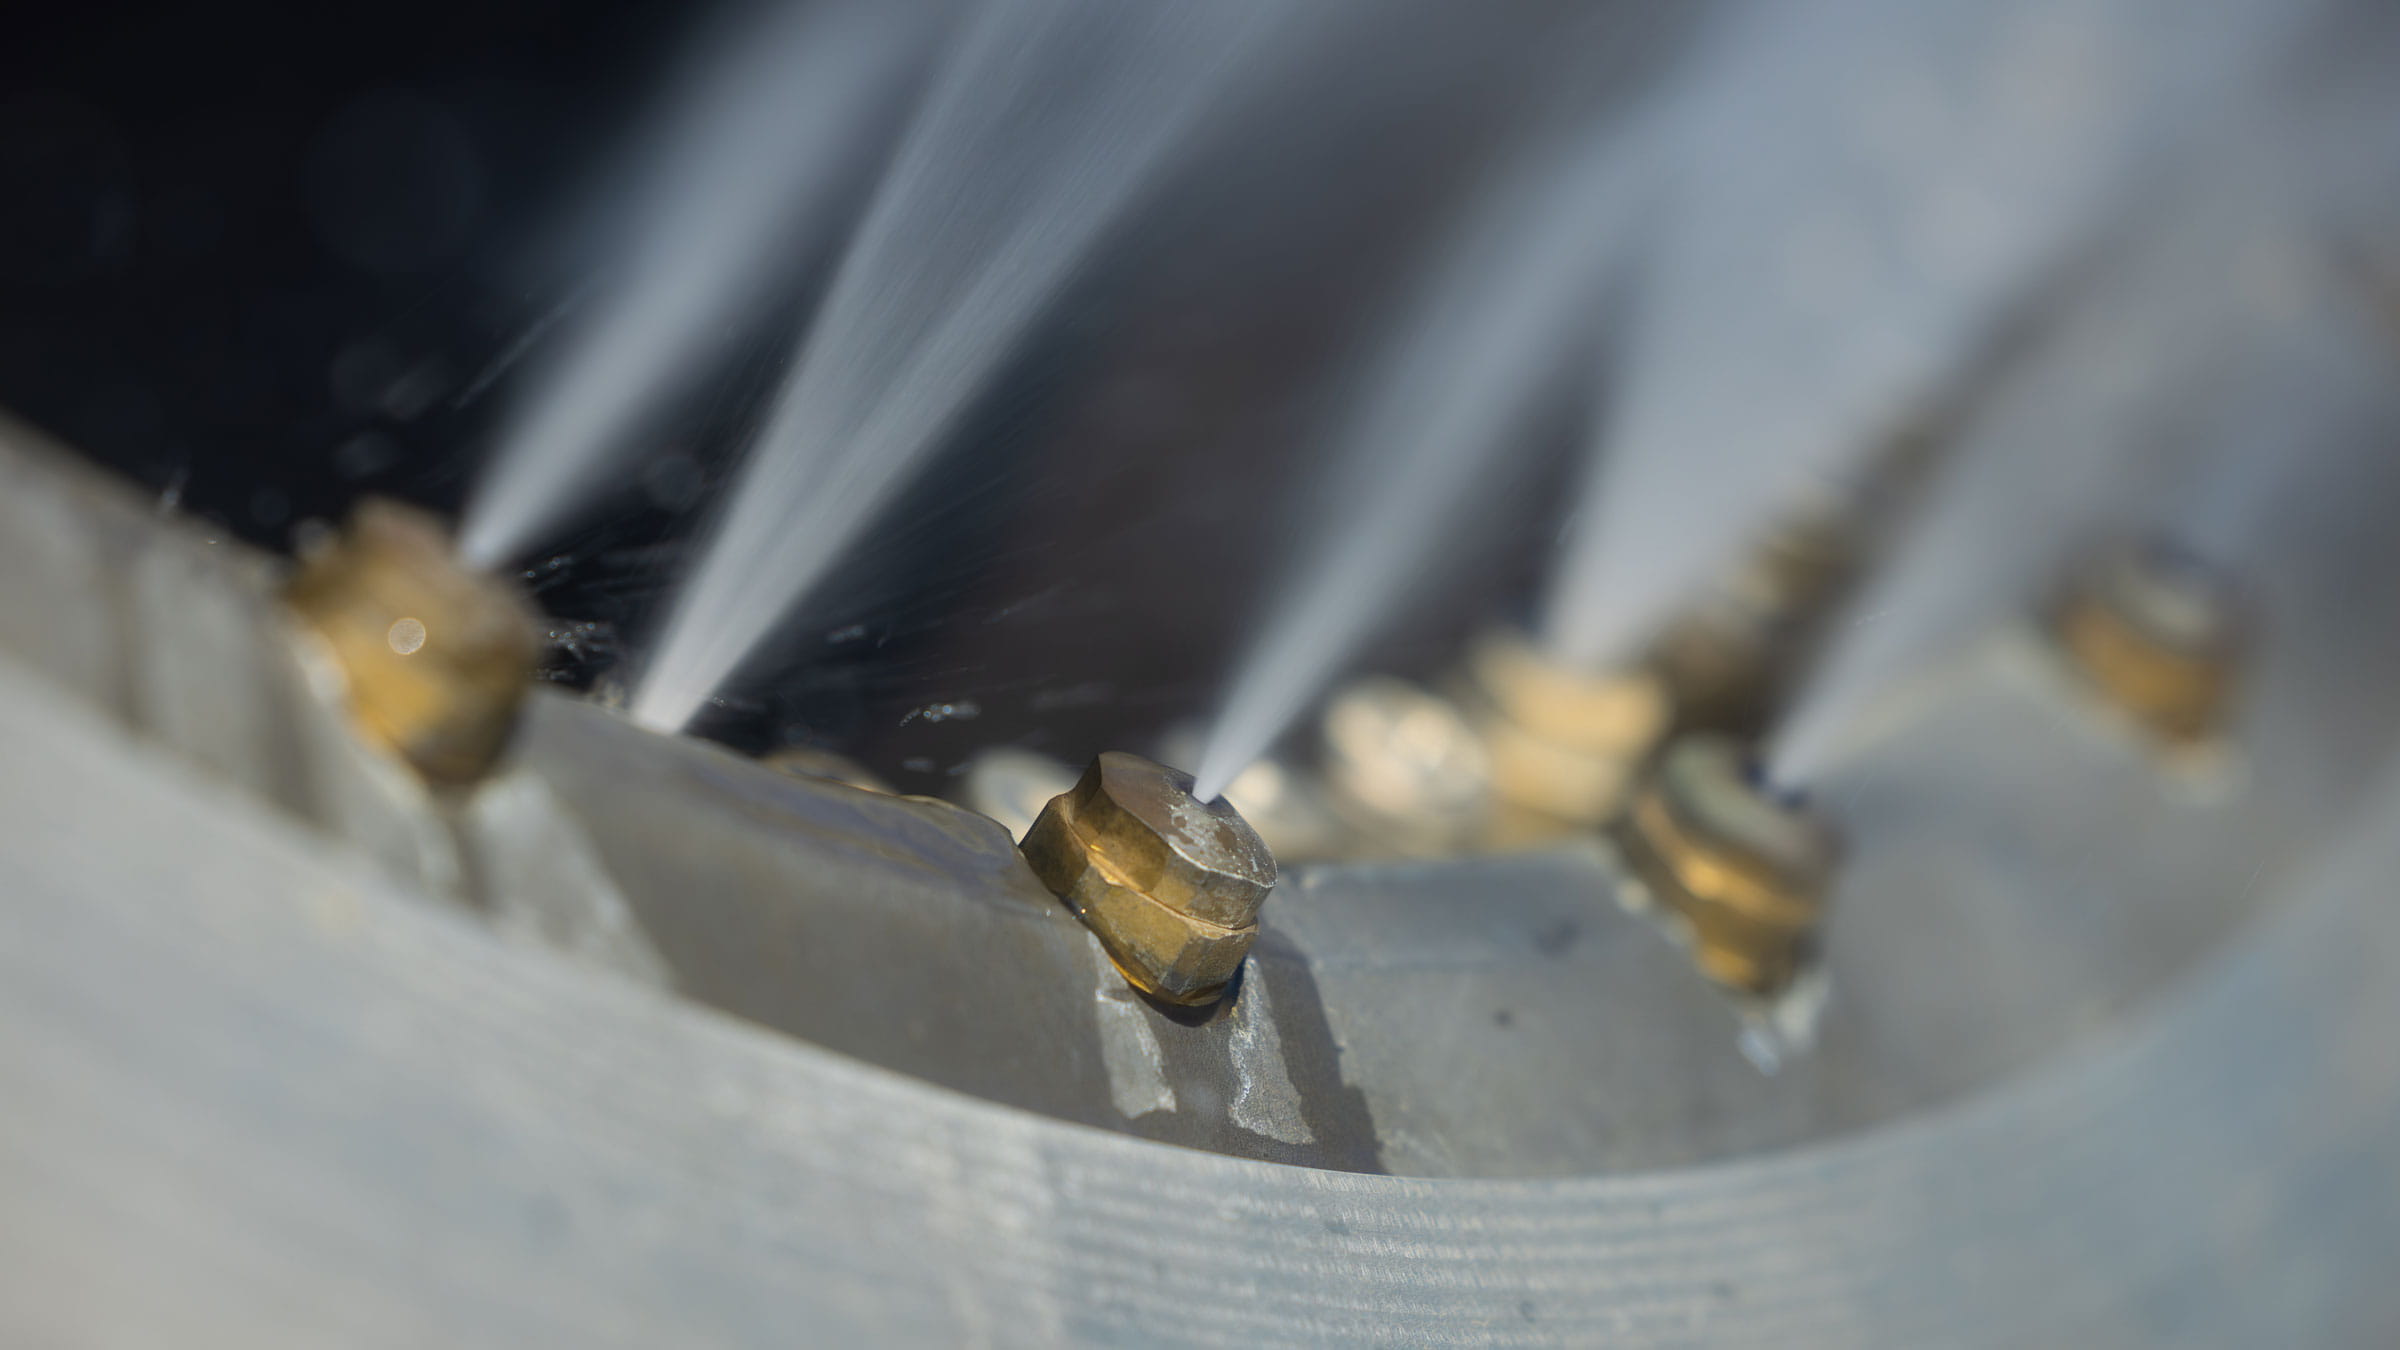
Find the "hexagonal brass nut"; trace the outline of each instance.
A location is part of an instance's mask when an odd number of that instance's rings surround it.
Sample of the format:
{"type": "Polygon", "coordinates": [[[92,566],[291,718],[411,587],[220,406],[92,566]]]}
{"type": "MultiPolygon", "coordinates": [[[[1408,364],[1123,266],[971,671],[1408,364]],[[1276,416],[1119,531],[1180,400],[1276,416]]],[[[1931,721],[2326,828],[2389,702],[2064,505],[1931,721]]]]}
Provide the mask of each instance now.
{"type": "Polygon", "coordinates": [[[286,603],[339,671],[350,717],[363,735],[406,759],[425,779],[442,784],[467,783],[485,774],[505,748],[540,649],[536,613],[512,585],[458,565],[440,523],[426,514],[390,501],[371,499],[360,504],[346,529],[332,542],[308,555],[285,591],[286,603]]]}
{"type": "Polygon", "coordinates": [[[1074,788],[1049,801],[1019,846],[1036,875],[1089,926],[1130,981],[1153,996],[1176,1004],[1201,1005],[1218,997],[1237,971],[1257,933],[1256,915],[1275,882],[1275,861],[1244,820],[1222,801],[1203,804],[1191,795],[1191,778],[1135,755],[1108,751],[1097,758],[1074,788]]]}

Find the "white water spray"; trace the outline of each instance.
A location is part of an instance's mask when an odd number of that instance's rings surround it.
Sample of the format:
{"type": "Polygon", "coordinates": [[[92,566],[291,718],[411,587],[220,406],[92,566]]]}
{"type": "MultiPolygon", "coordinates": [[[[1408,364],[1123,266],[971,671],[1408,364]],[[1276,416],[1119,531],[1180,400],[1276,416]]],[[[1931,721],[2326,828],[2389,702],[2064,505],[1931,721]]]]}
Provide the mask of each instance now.
{"type": "Polygon", "coordinates": [[[1861,619],[1831,651],[1767,749],[1771,772],[1781,781],[1806,783],[1839,760],[1847,735],[1910,674],[2012,613],[2025,613],[2074,548],[2130,528],[2128,502],[2166,502],[2165,510],[2129,513],[2160,518],[2179,543],[2221,567],[2239,563],[2275,485],[2307,459],[2346,443],[2382,399],[2392,370],[2354,297],[2338,293],[2320,239],[2302,220],[2273,218],[2278,200],[2257,184],[2215,179],[2195,198],[2175,201],[2142,235],[2142,256],[2083,297],[2065,331],[2008,389],[1968,438],[1952,478],[1893,566],[1858,600],[1861,619]]]}
{"type": "Polygon", "coordinates": [[[1544,640],[1562,660],[1596,667],[1627,659],[1703,581],[1816,475],[1834,472],[1945,380],[2007,306],[2112,213],[2138,170],[2244,71],[2271,57],[2307,5],[2275,0],[2044,0],[1998,5],[1973,0],[1818,0],[1747,5],[1721,26],[1662,120],[1669,158],[1686,167],[1661,211],[1663,250],[1645,277],[1644,305],[1595,454],[1575,529],[1543,613],[1544,640]]]}
{"type": "Polygon", "coordinates": [[[907,134],[748,460],[698,568],[678,597],[630,707],[635,720],[659,730],[679,730],[814,585],[938,445],[1118,217],[1213,106],[1303,17],[1287,0],[1169,6],[1062,0],[990,0],[976,9],[907,134]]]}
{"type": "Polygon", "coordinates": [[[1604,279],[1630,232],[1637,164],[1619,135],[1598,133],[1523,165],[1461,233],[1369,373],[1366,400],[1347,419],[1335,451],[1344,489],[1265,627],[1247,650],[1195,772],[1197,796],[1212,801],[1314,701],[1435,559],[1484,484],[1507,471],[1512,443],[1579,334],[1591,327],[1604,279]]]}
{"type": "Polygon", "coordinates": [[[532,548],[611,482],[607,465],[637,441],[646,420],[712,366],[775,290],[770,283],[789,265],[821,249],[844,216],[839,209],[930,34],[932,6],[855,0],[772,0],[772,6],[718,40],[697,63],[685,95],[632,174],[623,245],[565,349],[543,366],[513,410],[463,516],[459,542],[462,559],[479,568],[499,567],[532,548]]]}

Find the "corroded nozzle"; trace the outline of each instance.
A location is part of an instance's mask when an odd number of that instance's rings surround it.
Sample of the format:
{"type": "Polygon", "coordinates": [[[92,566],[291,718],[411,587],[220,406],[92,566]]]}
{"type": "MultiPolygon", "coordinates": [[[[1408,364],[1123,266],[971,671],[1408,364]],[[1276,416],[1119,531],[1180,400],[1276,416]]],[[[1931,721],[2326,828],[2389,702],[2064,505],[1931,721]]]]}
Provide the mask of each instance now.
{"type": "Polygon", "coordinates": [[[1671,700],[1661,680],[1647,668],[1585,673],[1552,660],[1517,633],[1499,631],[1479,642],[1470,655],[1469,714],[1483,737],[1499,811],[1495,817],[1495,843],[1516,844],[1601,825],[1615,817],[1672,722],[1671,700]]]}
{"type": "Polygon", "coordinates": [[[1257,835],[1227,803],[1198,801],[1189,776],[1133,754],[1107,751],[1096,758],[1074,788],[1050,800],[1019,846],[1034,872],[1094,932],[1124,975],[1141,990],[1170,1003],[1199,1006],[1217,999],[1235,975],[1257,933],[1257,914],[1276,881],[1275,861],[1257,835]]]}
{"type": "Polygon", "coordinates": [[[2117,706],[2165,740],[2187,743],[2205,738],[2222,723],[2238,669],[2241,641],[2240,604],[2231,582],[2193,554],[2153,539],[2102,556],[2080,574],[2055,612],[2056,639],[2074,667],[2117,706]]]}
{"type": "Polygon", "coordinates": [[[1682,915],[1691,927],[1695,963],[1709,978],[1747,992],[1770,995],[1789,984],[1815,932],[1840,851],[1827,824],[1793,801],[1779,797],[1760,785],[1750,757],[1740,742],[1706,733],[1676,740],[1616,831],[1626,862],[1658,902],[1682,915]]]}
{"type": "Polygon", "coordinates": [[[285,595],[288,606],[321,643],[341,677],[348,711],[362,734],[408,761],[425,779],[438,784],[464,784],[485,775],[504,749],[539,652],[539,628],[534,610],[515,588],[497,578],[467,570],[457,562],[441,524],[428,514],[384,499],[361,502],[344,531],[305,556],[285,595]]]}

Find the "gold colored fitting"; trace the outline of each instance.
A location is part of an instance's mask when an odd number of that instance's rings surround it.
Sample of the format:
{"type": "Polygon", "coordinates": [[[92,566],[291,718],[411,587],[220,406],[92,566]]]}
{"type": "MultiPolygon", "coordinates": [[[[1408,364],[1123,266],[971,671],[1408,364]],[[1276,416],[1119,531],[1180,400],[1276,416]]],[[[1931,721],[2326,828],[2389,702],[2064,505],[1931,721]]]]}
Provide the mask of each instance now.
{"type": "Polygon", "coordinates": [[[516,588],[497,578],[469,571],[456,562],[447,534],[431,515],[387,500],[370,499],[359,504],[345,530],[304,557],[284,596],[289,608],[322,644],[342,678],[350,719],[367,738],[401,756],[431,783],[453,785],[475,781],[489,770],[506,746],[540,649],[537,614],[516,588]]]}
{"type": "Polygon", "coordinates": [[[1709,978],[1746,992],[1767,996],[1789,985],[1814,936],[1840,848],[1823,820],[1757,786],[1744,747],[1728,737],[1704,734],[1678,738],[1615,832],[1627,864],[1658,901],[1681,915],[1691,926],[1694,964],[1709,978]]]}
{"type": "Polygon", "coordinates": [[[1732,572],[1720,578],[1656,641],[1649,662],[1671,689],[1678,730],[1709,730],[1752,736],[1766,728],[1808,655],[1817,626],[1856,570],[1860,530],[1847,503],[1830,494],[1778,523],[1732,572]]]}
{"type": "Polygon", "coordinates": [[[1716,578],[1656,640],[1648,661],[1668,683],[1679,732],[1707,730],[1754,738],[1770,727],[1823,640],[1827,621],[1918,495],[1985,377],[1979,370],[1954,389],[1895,426],[1846,470],[1811,479],[1788,508],[1727,572],[1716,578]]]}
{"type": "Polygon", "coordinates": [[[833,751],[808,745],[788,745],[762,755],[761,762],[781,773],[796,777],[826,780],[885,795],[897,795],[894,789],[878,775],[857,761],[833,751]]]}
{"type": "Polygon", "coordinates": [[[1468,713],[1484,743],[1498,807],[1493,817],[1492,842],[1506,847],[1605,824],[1617,815],[1671,725],[1673,707],[1665,684],[1646,666],[1593,674],[1555,663],[1518,633],[1502,631],[1486,636],[1469,654],[1468,713]]]}
{"type": "Polygon", "coordinates": [[[1441,856],[1455,853],[1484,837],[1492,807],[1492,768],[1485,742],[1457,705],[1413,683],[1380,675],[1352,682],[1330,698],[1321,720],[1322,770],[1329,800],[1346,821],[1391,852],[1404,856],[1441,856]]]}
{"type": "Polygon", "coordinates": [[[1036,876],[1092,930],[1126,978],[1140,990],[1169,1003],[1196,1007],[1216,1000],[1237,973],[1257,933],[1257,913],[1276,882],[1275,860],[1249,825],[1224,801],[1203,803],[1193,796],[1191,777],[1136,755],[1109,751],[1098,756],[1073,788],[1049,801],[1019,846],[1036,876]]]}
{"type": "Polygon", "coordinates": [[[2084,571],[2055,612],[2055,637],[2075,668],[2119,708],[2163,739],[2182,744],[2204,739],[2222,724],[2238,670],[2240,641],[2239,604],[2230,584],[2194,555],[2153,540],[2106,555],[2084,571]]]}

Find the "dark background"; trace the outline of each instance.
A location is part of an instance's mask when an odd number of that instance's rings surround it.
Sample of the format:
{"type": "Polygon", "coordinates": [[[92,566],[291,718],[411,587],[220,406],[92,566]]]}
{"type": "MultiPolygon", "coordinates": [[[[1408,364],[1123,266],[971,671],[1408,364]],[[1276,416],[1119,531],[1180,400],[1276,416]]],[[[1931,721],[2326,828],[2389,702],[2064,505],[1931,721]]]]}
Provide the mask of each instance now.
{"type": "MultiPolygon", "coordinates": [[[[434,0],[404,7],[40,6],[15,15],[0,55],[0,404],[233,535],[281,549],[303,520],[338,517],[359,494],[386,492],[454,511],[524,356],[577,317],[570,300],[590,267],[573,207],[653,100],[698,11],[683,5],[434,0]]],[[[1336,100],[1313,88],[1255,109],[1167,176],[1047,321],[942,458],[697,729],[752,749],[801,740],[855,752],[910,790],[935,792],[978,746],[1013,741],[1076,759],[1111,744],[1146,747],[1170,724],[1205,714],[1295,539],[1312,527],[1313,447],[1338,407],[1350,353],[1370,348],[1427,245],[1567,37],[1597,21],[1531,3],[1458,18],[1445,6],[1393,7],[1336,100]]],[[[806,312],[805,293],[645,450],[625,485],[526,572],[557,625],[552,677],[591,684],[638,644],[806,312]]],[[[1507,486],[1508,527],[1470,540],[1427,540],[1436,578],[1373,659],[1405,670],[1438,667],[1467,625],[1519,602],[1558,524],[1547,512],[1561,458],[1507,486]]],[[[1571,442],[1579,390],[1568,391],[1550,434],[1571,442]]]]}

